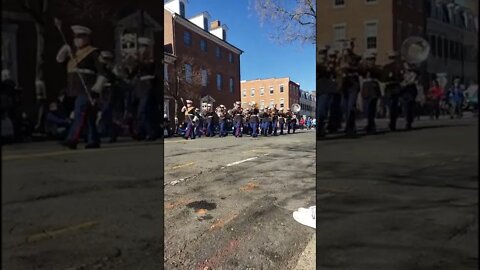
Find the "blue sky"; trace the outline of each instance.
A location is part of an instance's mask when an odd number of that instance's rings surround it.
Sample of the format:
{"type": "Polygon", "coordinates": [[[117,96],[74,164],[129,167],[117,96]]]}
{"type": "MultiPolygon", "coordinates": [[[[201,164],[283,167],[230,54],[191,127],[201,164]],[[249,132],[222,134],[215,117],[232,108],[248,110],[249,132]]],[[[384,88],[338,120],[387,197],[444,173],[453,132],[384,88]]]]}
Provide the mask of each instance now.
{"type": "Polygon", "coordinates": [[[259,21],[253,9],[250,5],[248,0],[233,1],[229,0],[189,0],[186,6],[186,17],[189,18],[201,12],[206,11],[210,14],[212,20],[220,20],[222,24],[226,24],[229,28],[227,36],[228,42],[244,51],[241,57],[241,80],[247,80],[259,78],[282,77],[289,77],[295,82],[300,83],[301,89],[309,91],[315,90],[315,44],[303,44],[298,43],[289,45],[280,45],[270,40],[268,24],[261,26],[259,21]]]}

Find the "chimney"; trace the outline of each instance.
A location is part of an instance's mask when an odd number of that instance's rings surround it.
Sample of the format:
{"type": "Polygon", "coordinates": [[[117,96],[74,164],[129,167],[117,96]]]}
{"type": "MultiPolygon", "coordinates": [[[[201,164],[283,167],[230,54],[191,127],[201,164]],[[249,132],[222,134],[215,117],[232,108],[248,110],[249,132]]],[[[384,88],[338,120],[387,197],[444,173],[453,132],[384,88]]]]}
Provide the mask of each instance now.
{"type": "Polygon", "coordinates": [[[208,12],[203,12],[189,19],[189,21],[193,23],[203,29],[204,31],[208,31],[210,16],[208,12]]]}
{"type": "Polygon", "coordinates": [[[228,28],[225,24],[223,25],[222,26],[219,20],[216,20],[212,22],[210,28],[210,33],[225,41],[228,39],[226,39],[227,35],[228,28]]]}
{"type": "Polygon", "coordinates": [[[169,0],[164,4],[164,8],[166,8],[172,12],[173,12],[180,15],[180,16],[185,17],[186,11],[186,4],[187,0],[169,0]]]}
{"type": "Polygon", "coordinates": [[[213,30],[221,26],[221,24],[219,20],[216,20],[212,22],[210,26],[210,30],[213,30]]]}

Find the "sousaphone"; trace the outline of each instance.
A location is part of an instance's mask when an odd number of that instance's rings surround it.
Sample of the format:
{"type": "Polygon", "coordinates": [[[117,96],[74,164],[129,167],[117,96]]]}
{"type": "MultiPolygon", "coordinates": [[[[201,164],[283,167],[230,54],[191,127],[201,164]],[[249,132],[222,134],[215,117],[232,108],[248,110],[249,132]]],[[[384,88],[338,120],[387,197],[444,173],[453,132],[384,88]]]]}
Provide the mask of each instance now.
{"type": "Polygon", "coordinates": [[[298,104],[292,104],[291,109],[292,112],[297,113],[301,110],[301,106],[298,104]]]}
{"type": "Polygon", "coordinates": [[[426,40],[421,37],[415,36],[406,39],[402,44],[400,51],[406,62],[410,64],[419,64],[425,61],[428,57],[430,53],[430,45],[426,40]]]}

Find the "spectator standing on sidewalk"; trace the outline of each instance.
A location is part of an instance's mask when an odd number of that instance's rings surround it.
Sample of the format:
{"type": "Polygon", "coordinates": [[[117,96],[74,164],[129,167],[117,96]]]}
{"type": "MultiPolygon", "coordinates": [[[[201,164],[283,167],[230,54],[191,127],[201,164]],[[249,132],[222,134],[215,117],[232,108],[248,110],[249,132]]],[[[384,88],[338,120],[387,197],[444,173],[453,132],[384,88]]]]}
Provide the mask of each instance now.
{"type": "Polygon", "coordinates": [[[472,111],[474,115],[474,116],[478,116],[478,86],[476,82],[475,81],[471,81],[468,88],[464,91],[466,101],[467,103],[467,107],[469,107],[472,111]]]}
{"type": "Polygon", "coordinates": [[[448,98],[450,105],[450,117],[452,120],[455,116],[456,115],[460,119],[463,115],[463,108],[464,96],[462,87],[460,83],[460,79],[459,78],[455,78],[454,83],[451,87],[448,92],[448,98]]]}
{"type": "Polygon", "coordinates": [[[440,103],[442,98],[444,94],[444,92],[439,83],[435,78],[433,81],[432,79],[431,85],[428,91],[427,97],[429,116],[430,114],[430,119],[434,119],[432,118],[438,119],[440,114],[440,103]]]}

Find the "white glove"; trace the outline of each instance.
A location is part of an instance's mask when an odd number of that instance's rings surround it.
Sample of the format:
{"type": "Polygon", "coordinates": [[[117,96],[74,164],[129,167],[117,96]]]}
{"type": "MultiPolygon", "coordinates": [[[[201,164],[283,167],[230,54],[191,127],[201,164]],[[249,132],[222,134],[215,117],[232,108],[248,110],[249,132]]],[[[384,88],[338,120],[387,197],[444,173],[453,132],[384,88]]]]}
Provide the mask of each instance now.
{"type": "Polygon", "coordinates": [[[92,91],[100,94],[102,91],[105,85],[108,81],[108,79],[106,77],[99,75],[95,83],[92,88],[92,91]]]}
{"type": "Polygon", "coordinates": [[[70,46],[65,44],[60,49],[56,57],[57,62],[62,63],[70,56],[71,49],[70,46]]]}

